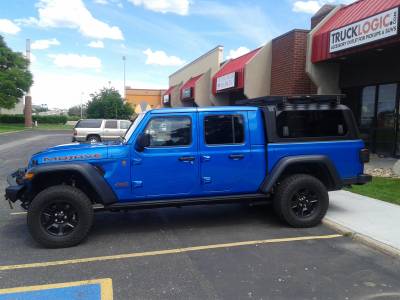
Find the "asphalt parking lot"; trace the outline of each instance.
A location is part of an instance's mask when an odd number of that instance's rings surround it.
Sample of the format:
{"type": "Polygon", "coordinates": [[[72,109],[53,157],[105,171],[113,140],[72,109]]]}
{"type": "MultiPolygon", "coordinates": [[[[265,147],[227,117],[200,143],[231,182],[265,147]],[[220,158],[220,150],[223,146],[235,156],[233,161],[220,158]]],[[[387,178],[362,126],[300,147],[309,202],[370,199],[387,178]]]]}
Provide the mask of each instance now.
{"type": "MultiPolygon", "coordinates": [[[[6,176],[15,169],[25,165],[30,155],[49,146],[69,142],[72,135],[66,132],[34,132],[14,133],[0,136],[0,299],[19,299],[15,298],[2,298],[1,292],[13,288],[30,290],[32,286],[81,282],[88,284],[97,280],[107,284],[104,288],[112,291],[115,299],[400,299],[400,262],[392,258],[360,244],[321,225],[310,229],[297,229],[289,228],[277,220],[269,207],[259,206],[251,207],[240,205],[206,206],[135,211],[124,213],[98,213],[88,241],[74,248],[50,250],[41,248],[32,240],[27,231],[25,216],[18,207],[11,211],[2,193],[6,184],[6,176]]],[[[105,291],[103,299],[108,299],[105,291]]]]}

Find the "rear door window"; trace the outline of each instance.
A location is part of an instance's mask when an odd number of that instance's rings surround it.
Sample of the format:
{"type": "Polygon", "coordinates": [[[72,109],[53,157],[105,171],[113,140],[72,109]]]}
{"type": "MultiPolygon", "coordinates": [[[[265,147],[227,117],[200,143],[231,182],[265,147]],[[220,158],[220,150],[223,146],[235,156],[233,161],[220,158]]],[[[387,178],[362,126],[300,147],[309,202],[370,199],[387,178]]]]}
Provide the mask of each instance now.
{"type": "Polygon", "coordinates": [[[205,143],[208,145],[235,144],[244,144],[244,123],[243,116],[239,115],[209,115],[204,118],[204,127],[205,143]]]}
{"type": "Polygon", "coordinates": [[[100,128],[102,123],[102,120],[81,120],[76,124],[75,128],[100,128]]]}
{"type": "Polygon", "coordinates": [[[105,126],[106,129],[118,129],[118,121],[116,120],[107,120],[105,126]]]}

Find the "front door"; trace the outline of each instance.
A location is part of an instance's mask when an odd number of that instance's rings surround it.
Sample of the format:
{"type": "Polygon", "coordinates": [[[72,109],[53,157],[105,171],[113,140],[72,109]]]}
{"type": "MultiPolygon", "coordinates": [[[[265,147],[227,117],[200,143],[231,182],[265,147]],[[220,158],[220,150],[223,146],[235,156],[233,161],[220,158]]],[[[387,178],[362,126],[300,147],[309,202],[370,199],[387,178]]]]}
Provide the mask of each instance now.
{"type": "Polygon", "coordinates": [[[134,197],[137,199],[144,198],[153,199],[173,197],[183,197],[194,194],[198,187],[198,171],[199,165],[196,135],[194,130],[197,119],[196,113],[190,113],[171,116],[154,115],[149,119],[142,132],[150,134],[150,146],[139,152],[133,149],[132,166],[132,185],[134,197]]]}
{"type": "Polygon", "coordinates": [[[231,111],[227,112],[201,112],[199,115],[200,143],[199,147],[202,191],[206,194],[232,193],[244,193],[249,192],[249,180],[251,180],[249,175],[251,158],[249,132],[247,121],[247,112],[239,111],[231,111]]]}

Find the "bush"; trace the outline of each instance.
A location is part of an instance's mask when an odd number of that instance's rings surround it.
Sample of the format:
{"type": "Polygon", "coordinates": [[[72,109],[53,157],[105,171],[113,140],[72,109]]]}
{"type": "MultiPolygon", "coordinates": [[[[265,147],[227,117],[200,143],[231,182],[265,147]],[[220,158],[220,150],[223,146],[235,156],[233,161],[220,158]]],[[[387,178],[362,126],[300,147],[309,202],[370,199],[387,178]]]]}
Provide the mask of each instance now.
{"type": "Polygon", "coordinates": [[[51,124],[64,124],[67,122],[68,118],[67,116],[61,115],[42,116],[35,116],[37,115],[33,116],[33,121],[37,121],[40,125],[42,123],[51,124]]]}
{"type": "MultiPolygon", "coordinates": [[[[60,115],[44,116],[32,115],[33,121],[37,121],[40,124],[44,124],[42,123],[49,124],[65,124],[68,120],[67,116],[60,115]]],[[[23,115],[0,115],[0,123],[17,124],[23,124],[25,120],[23,115]]]]}
{"type": "Polygon", "coordinates": [[[68,116],[68,121],[77,121],[81,119],[80,116],[68,116]]]}
{"type": "Polygon", "coordinates": [[[23,124],[24,122],[24,115],[0,115],[0,123],[17,124],[23,124]]]}

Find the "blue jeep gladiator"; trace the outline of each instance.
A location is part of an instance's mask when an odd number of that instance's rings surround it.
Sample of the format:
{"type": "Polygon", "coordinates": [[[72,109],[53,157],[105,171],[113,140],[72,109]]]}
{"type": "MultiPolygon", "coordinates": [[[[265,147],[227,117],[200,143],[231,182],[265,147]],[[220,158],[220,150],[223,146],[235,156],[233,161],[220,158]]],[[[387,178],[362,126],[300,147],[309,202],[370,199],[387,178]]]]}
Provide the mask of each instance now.
{"type": "Polygon", "coordinates": [[[36,241],[47,247],[66,247],[78,244],[87,236],[92,225],[94,212],[100,210],[118,211],[127,209],[206,204],[271,201],[278,216],[293,227],[309,227],[317,225],[325,215],[329,204],[328,191],[334,191],[353,184],[363,184],[371,180],[370,176],[363,174],[364,164],[369,158],[369,153],[360,137],[352,112],[345,106],[335,101],[297,101],[283,98],[278,101],[269,101],[257,106],[244,106],[156,109],[140,114],[132,124],[121,141],[116,143],[75,143],[53,147],[33,155],[26,169],[20,169],[9,177],[9,185],[6,189],[6,199],[11,203],[21,201],[22,207],[28,211],[27,222],[30,233],[36,241]]]}

